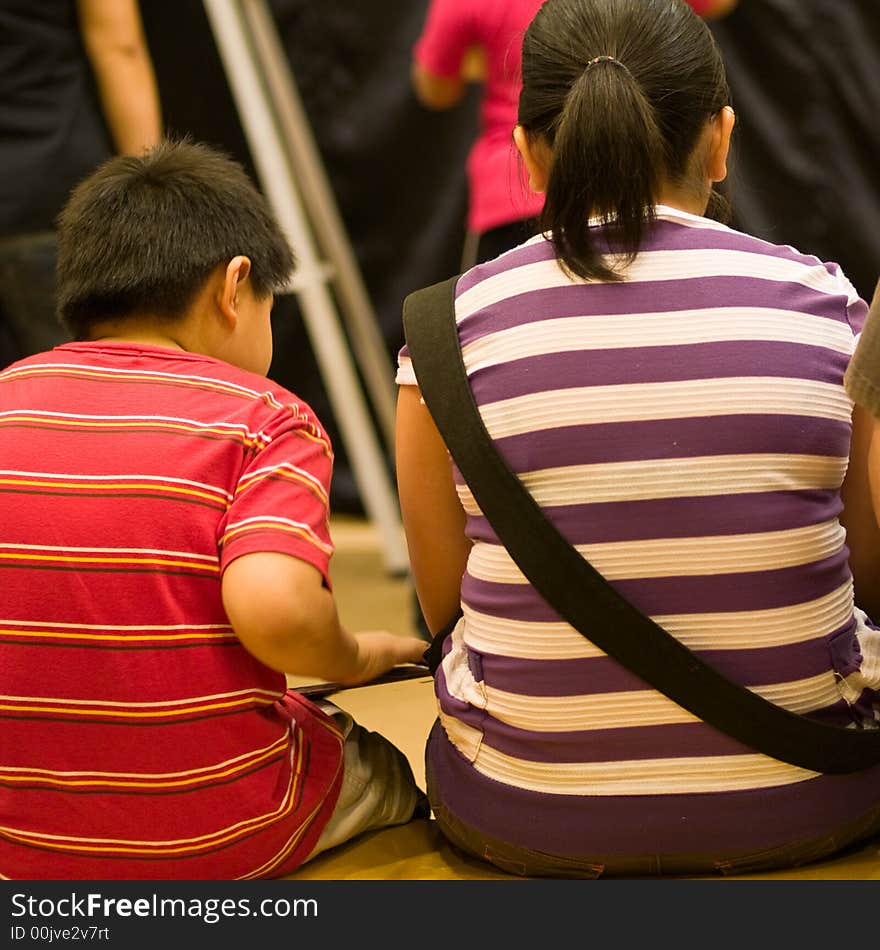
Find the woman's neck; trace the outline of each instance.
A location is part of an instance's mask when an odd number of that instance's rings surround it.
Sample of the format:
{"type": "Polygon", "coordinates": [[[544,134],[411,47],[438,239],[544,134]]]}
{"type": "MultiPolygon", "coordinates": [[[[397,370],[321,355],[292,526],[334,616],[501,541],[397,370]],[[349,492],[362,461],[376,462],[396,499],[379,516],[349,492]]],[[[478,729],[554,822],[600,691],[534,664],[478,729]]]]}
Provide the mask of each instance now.
{"type": "Polygon", "coordinates": [[[668,183],[660,189],[656,204],[665,206],[699,216],[705,216],[708,207],[711,190],[698,191],[692,188],[678,186],[668,183]]]}

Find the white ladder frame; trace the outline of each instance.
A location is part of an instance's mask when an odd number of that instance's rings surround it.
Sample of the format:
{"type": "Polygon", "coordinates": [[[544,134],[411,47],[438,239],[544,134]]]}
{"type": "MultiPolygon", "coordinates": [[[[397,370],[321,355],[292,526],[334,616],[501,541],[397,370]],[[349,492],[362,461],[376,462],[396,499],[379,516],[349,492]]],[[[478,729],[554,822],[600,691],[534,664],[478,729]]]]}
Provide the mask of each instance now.
{"type": "Polygon", "coordinates": [[[396,490],[380,444],[329,283],[334,282],[350,336],[389,453],[392,457],[395,395],[392,366],[315,143],[276,26],[265,0],[204,0],[204,5],[262,189],[297,256],[297,267],[289,289],[297,296],[302,315],[367,514],[381,534],[388,569],[394,574],[406,574],[409,567],[396,490]]]}

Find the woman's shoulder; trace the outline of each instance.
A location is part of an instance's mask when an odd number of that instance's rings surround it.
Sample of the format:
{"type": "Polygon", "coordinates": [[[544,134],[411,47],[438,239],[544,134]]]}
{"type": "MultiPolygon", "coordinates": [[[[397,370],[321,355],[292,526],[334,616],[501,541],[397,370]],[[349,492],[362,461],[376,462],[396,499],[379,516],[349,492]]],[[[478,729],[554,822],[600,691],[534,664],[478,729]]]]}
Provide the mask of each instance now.
{"type": "Polygon", "coordinates": [[[646,250],[687,250],[713,252],[717,264],[736,273],[743,271],[743,275],[805,284],[820,292],[844,295],[851,304],[859,299],[859,295],[839,264],[785,242],[782,236],[777,240],[741,230],[735,226],[675,209],[662,206],[657,209],[657,224],[646,250]]]}
{"type": "Polygon", "coordinates": [[[520,278],[529,272],[520,269],[527,268],[538,269],[549,262],[555,264],[557,256],[553,243],[546,234],[537,234],[524,242],[503,252],[495,257],[479,263],[463,272],[458,279],[456,289],[457,297],[486,281],[500,278],[504,275],[514,273],[520,278]]]}

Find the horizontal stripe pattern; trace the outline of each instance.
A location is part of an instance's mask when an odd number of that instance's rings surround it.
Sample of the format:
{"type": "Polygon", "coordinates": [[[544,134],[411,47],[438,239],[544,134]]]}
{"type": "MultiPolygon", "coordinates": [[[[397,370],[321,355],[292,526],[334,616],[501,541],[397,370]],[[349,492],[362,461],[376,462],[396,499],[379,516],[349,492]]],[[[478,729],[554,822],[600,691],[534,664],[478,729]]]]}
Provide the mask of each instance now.
{"type": "Polygon", "coordinates": [[[26,787],[43,786],[53,789],[83,792],[105,792],[114,790],[125,793],[163,793],[194,790],[199,787],[233,779],[287,753],[288,745],[287,738],[283,737],[270,745],[210,766],[173,772],[148,773],[87,771],[56,771],[45,769],[25,769],[0,766],[0,785],[11,787],[26,787]]]}
{"type": "MultiPolygon", "coordinates": [[[[716,668],[778,705],[841,726],[870,725],[880,648],[867,619],[854,611],[839,492],[847,467],[852,405],[841,382],[867,307],[837,267],[679,211],[662,207],[648,243],[615,285],[570,278],[557,263],[551,242],[540,236],[461,277],[454,306],[464,362],[483,421],[502,454],[563,535],[626,597],[716,668]]],[[[472,546],[462,584],[463,617],[450,640],[436,682],[441,725],[431,738],[439,763],[449,742],[473,773],[444,783],[447,807],[501,840],[522,840],[541,851],[579,827],[579,799],[620,800],[619,819],[638,827],[653,798],[697,796],[693,810],[734,839],[740,812],[727,803],[800,793],[816,775],[757,754],[716,732],[621,667],[565,622],[538,596],[500,542],[454,467],[472,546]],[[492,785],[495,804],[487,811],[470,794],[483,778],[492,785]],[[526,834],[527,815],[542,810],[542,835],[526,834]]],[[[406,347],[398,361],[398,384],[416,383],[406,347]]],[[[674,849],[675,828],[664,830],[674,849]]]]}
{"type": "Polygon", "coordinates": [[[0,696],[0,718],[14,718],[28,716],[41,718],[95,720],[120,723],[131,722],[146,724],[153,722],[202,718],[207,714],[222,714],[248,708],[259,708],[271,705],[279,699],[279,692],[251,689],[229,694],[190,696],[183,699],[141,703],[130,702],[113,702],[87,699],[54,697],[42,695],[30,696],[0,696]]]}
{"type": "MultiPolygon", "coordinates": [[[[577,660],[558,660],[542,659],[526,665],[522,659],[484,654],[480,656],[480,672],[484,680],[500,691],[537,697],[554,696],[575,697],[645,689],[645,682],[609,657],[600,656],[577,660]]],[[[833,705],[845,696],[851,703],[859,697],[850,695],[840,670],[833,678],[828,671],[828,659],[807,639],[800,643],[776,648],[750,647],[741,641],[734,650],[704,650],[703,657],[708,664],[729,678],[759,692],[779,682],[796,682],[799,691],[808,680],[828,675],[835,691],[828,694],[833,705]]],[[[836,634],[842,637],[850,633],[852,624],[848,624],[836,634]]]]}
{"type": "Polygon", "coordinates": [[[245,478],[239,481],[236,491],[237,496],[265,479],[287,479],[305,486],[318,497],[322,503],[328,504],[328,496],[319,479],[306,470],[297,467],[286,463],[277,466],[258,469],[245,478]]]}
{"type": "Polygon", "coordinates": [[[162,840],[84,837],[56,834],[35,834],[0,824],[0,837],[16,842],[55,851],[106,856],[130,856],[171,857],[208,851],[234,842],[276,822],[290,811],[295,800],[296,789],[302,777],[303,753],[301,740],[297,739],[288,750],[290,758],[289,781],[276,808],[271,811],[246,820],[232,823],[209,834],[162,840]]]}
{"type": "Polygon", "coordinates": [[[776,395],[775,412],[784,415],[845,420],[851,416],[852,403],[839,386],[795,380],[772,380],[765,378],[725,380],[723,387],[716,380],[582,388],[565,391],[563,400],[558,389],[481,405],[481,414],[491,437],[501,439],[524,432],[559,426],[588,425],[599,422],[619,422],[713,416],[740,415],[749,411],[769,388],[776,395]]]}
{"type": "Polygon", "coordinates": [[[6,877],[25,879],[243,878],[291,872],[311,849],[331,810],[341,774],[342,738],[331,720],[288,691],[285,678],[244,650],[223,609],[220,577],[231,559],[270,550],[306,561],[327,577],[333,548],[328,525],[328,497],[334,452],[311,408],[281,386],[204,356],[122,343],[72,343],[14,364],[0,374],[0,718],[5,745],[0,777],[6,805],[0,828],[0,867],[6,877]]]}
{"type": "Polygon", "coordinates": [[[36,494],[53,494],[70,492],[80,494],[133,494],[166,495],[179,500],[207,503],[224,510],[232,500],[232,495],[222,487],[181,479],[123,474],[86,476],[71,474],[60,475],[51,473],[12,471],[0,471],[0,490],[12,492],[17,491],[36,494]]]}
{"type": "Polygon", "coordinates": [[[574,492],[589,493],[590,504],[681,497],[681,484],[688,484],[688,498],[697,497],[829,489],[839,485],[846,469],[846,461],[841,458],[790,454],[789,455],[727,455],[653,460],[650,468],[639,462],[597,463],[587,466],[570,466],[526,472],[521,478],[542,506],[551,507],[569,503],[574,492]]]}
{"type": "Polygon", "coordinates": [[[238,644],[238,639],[229,624],[189,624],[143,625],[65,623],[54,623],[0,618],[0,644],[13,642],[31,645],[70,646],[98,646],[102,648],[142,648],[147,649],[183,645],[196,646],[230,644],[238,644]]]}
{"type": "MultiPolygon", "coordinates": [[[[716,574],[734,574],[748,571],[777,570],[809,563],[840,551],[846,535],[838,521],[781,532],[763,532],[759,534],[685,539],[655,539],[637,542],[616,542],[575,547],[608,580],[631,578],[716,574]]],[[[503,584],[524,584],[529,583],[504,547],[484,543],[472,548],[466,570],[474,579],[503,584]]]]}
{"type": "MultiPolygon", "coordinates": [[[[639,281],[632,277],[624,283],[590,285],[591,312],[616,320],[621,317],[625,328],[629,319],[644,319],[643,315],[663,314],[663,321],[675,321],[675,314],[683,308],[682,301],[687,301],[687,313],[702,312],[711,324],[713,311],[734,301],[744,312],[740,315],[754,328],[750,311],[764,316],[774,312],[777,319],[786,312],[798,313],[808,317],[828,318],[830,304],[850,307],[854,318],[863,317],[865,304],[852,294],[852,288],[841,284],[833,288],[833,296],[818,295],[806,286],[787,285],[785,298],[775,308],[770,303],[777,297],[778,283],[758,272],[745,278],[719,274],[696,278],[685,269],[676,279],[654,283],[646,295],[639,281]]],[[[468,347],[481,336],[511,329],[522,324],[516,314],[517,296],[496,301],[479,313],[479,320],[464,318],[460,321],[461,342],[468,347]]],[[[583,317],[586,312],[582,301],[570,293],[566,285],[535,288],[529,298],[543,318],[583,317]]],[[[823,338],[827,333],[836,331],[829,328],[823,331],[823,338]]],[[[793,334],[788,341],[799,338],[793,334]]],[[[732,334],[737,337],[738,331],[733,329],[732,334]]]]}
{"type": "MultiPolygon", "coordinates": [[[[768,648],[787,646],[810,641],[842,628],[851,621],[853,605],[852,589],[847,583],[824,597],[774,609],[674,615],[655,615],[653,619],[688,647],[696,651],[768,648]]],[[[464,609],[470,647],[478,653],[501,654],[514,658],[537,660],[560,660],[596,657],[604,654],[566,622],[530,622],[481,613],[465,604],[464,609]]]]}
{"type": "Polygon", "coordinates": [[[303,434],[320,443],[325,454],[332,458],[332,448],[329,440],[308,409],[289,393],[276,393],[269,389],[252,388],[227,380],[191,374],[141,370],[134,372],[116,367],[95,365],[84,366],[70,363],[57,362],[49,364],[17,364],[0,373],[0,382],[24,379],[51,380],[61,378],[84,379],[110,385],[140,383],[152,386],[166,386],[176,390],[197,389],[221,395],[237,397],[251,403],[260,402],[270,409],[292,414],[302,425],[303,434]]]}
{"type": "MultiPolygon", "coordinates": [[[[585,797],[645,795],[665,794],[672,786],[680,795],[701,794],[769,788],[798,783],[810,779],[815,773],[787,766],[759,755],[657,759],[624,760],[615,762],[585,763],[542,763],[528,762],[493,749],[482,742],[476,770],[497,782],[540,793],[585,797]]],[[[458,721],[441,716],[444,728],[454,744],[467,746],[474,742],[463,734],[468,729],[458,721]]]]}
{"type": "MultiPolygon", "coordinates": [[[[610,722],[624,721],[634,727],[693,721],[694,717],[668,698],[652,690],[631,689],[621,692],[606,692],[569,696],[541,696],[514,694],[486,686],[484,693],[495,718],[522,729],[557,732],[562,727],[575,730],[603,728],[610,722]]],[[[828,671],[808,679],[756,687],[752,691],[797,713],[807,713],[835,703],[841,698],[834,674],[828,671]]]]}
{"type": "Polygon", "coordinates": [[[88,570],[189,572],[219,575],[219,564],[216,554],[200,554],[188,551],[166,551],[155,549],[133,549],[53,547],[46,545],[6,544],[0,543],[0,567],[6,566],[83,571],[88,570]]]}
{"type": "Polygon", "coordinates": [[[758,341],[773,346],[781,343],[828,348],[847,355],[852,351],[852,334],[846,327],[821,317],[769,310],[745,313],[740,308],[719,307],[710,309],[658,314],[622,315],[570,316],[512,328],[484,335],[463,347],[462,352],[471,372],[476,373],[490,366],[518,359],[586,350],[607,351],[715,343],[726,344],[758,341]]]}
{"type": "Polygon", "coordinates": [[[332,553],[333,547],[331,543],[323,541],[320,536],[311,525],[286,518],[263,516],[230,523],[221,540],[224,544],[233,539],[251,533],[259,533],[267,530],[287,532],[299,538],[303,538],[320,550],[328,555],[332,553]]]}
{"type": "MultiPolygon", "coordinates": [[[[710,247],[701,249],[689,248],[685,251],[673,250],[643,250],[629,267],[620,255],[609,255],[610,267],[626,267],[628,281],[632,284],[655,284],[682,279],[683,270],[689,280],[712,279],[722,272],[726,278],[751,278],[758,272],[764,280],[780,284],[790,284],[827,294],[830,283],[828,270],[818,261],[812,264],[783,257],[768,256],[761,250],[742,250],[710,247]],[[681,260],[684,252],[687,256],[686,264],[681,260]]],[[[463,321],[477,312],[504,300],[542,288],[569,287],[573,282],[554,259],[524,264],[488,278],[456,295],[457,318],[463,321]]],[[[857,296],[849,289],[843,296],[845,300],[854,301],[857,296]]]]}
{"type": "Polygon", "coordinates": [[[265,438],[262,434],[249,431],[246,427],[215,420],[208,422],[182,418],[151,415],[129,416],[106,416],[26,410],[0,412],[0,426],[51,427],[75,429],[80,431],[103,430],[115,431],[145,429],[211,437],[236,439],[249,447],[265,444],[265,438]]]}

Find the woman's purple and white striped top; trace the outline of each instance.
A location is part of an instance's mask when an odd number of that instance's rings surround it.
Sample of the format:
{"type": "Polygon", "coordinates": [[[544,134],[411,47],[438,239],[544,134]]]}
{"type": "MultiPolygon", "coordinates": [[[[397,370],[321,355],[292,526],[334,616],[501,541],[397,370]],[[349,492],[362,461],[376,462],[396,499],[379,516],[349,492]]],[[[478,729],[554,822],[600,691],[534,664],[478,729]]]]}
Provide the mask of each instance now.
{"type": "MultiPolygon", "coordinates": [[[[852,405],[841,383],[867,308],[837,267],[670,207],[660,207],[649,239],[620,283],[585,282],[565,275],[548,240],[541,236],[462,276],[457,286],[456,313],[465,364],[482,417],[497,446],[556,525],[625,596],[724,673],[787,708],[844,725],[880,719],[880,634],[854,608],[839,490],[847,465],[852,405]]],[[[829,826],[880,801],[880,768],[858,776],[824,777],[755,753],[700,722],[611,660],[560,619],[528,584],[454,472],[473,545],[462,587],[463,618],[450,640],[436,683],[440,723],[428,744],[432,768],[450,811],[490,835],[557,854],[686,852],[713,846],[760,849],[829,826]]],[[[398,384],[416,384],[405,347],[399,358],[398,384]]]]}

